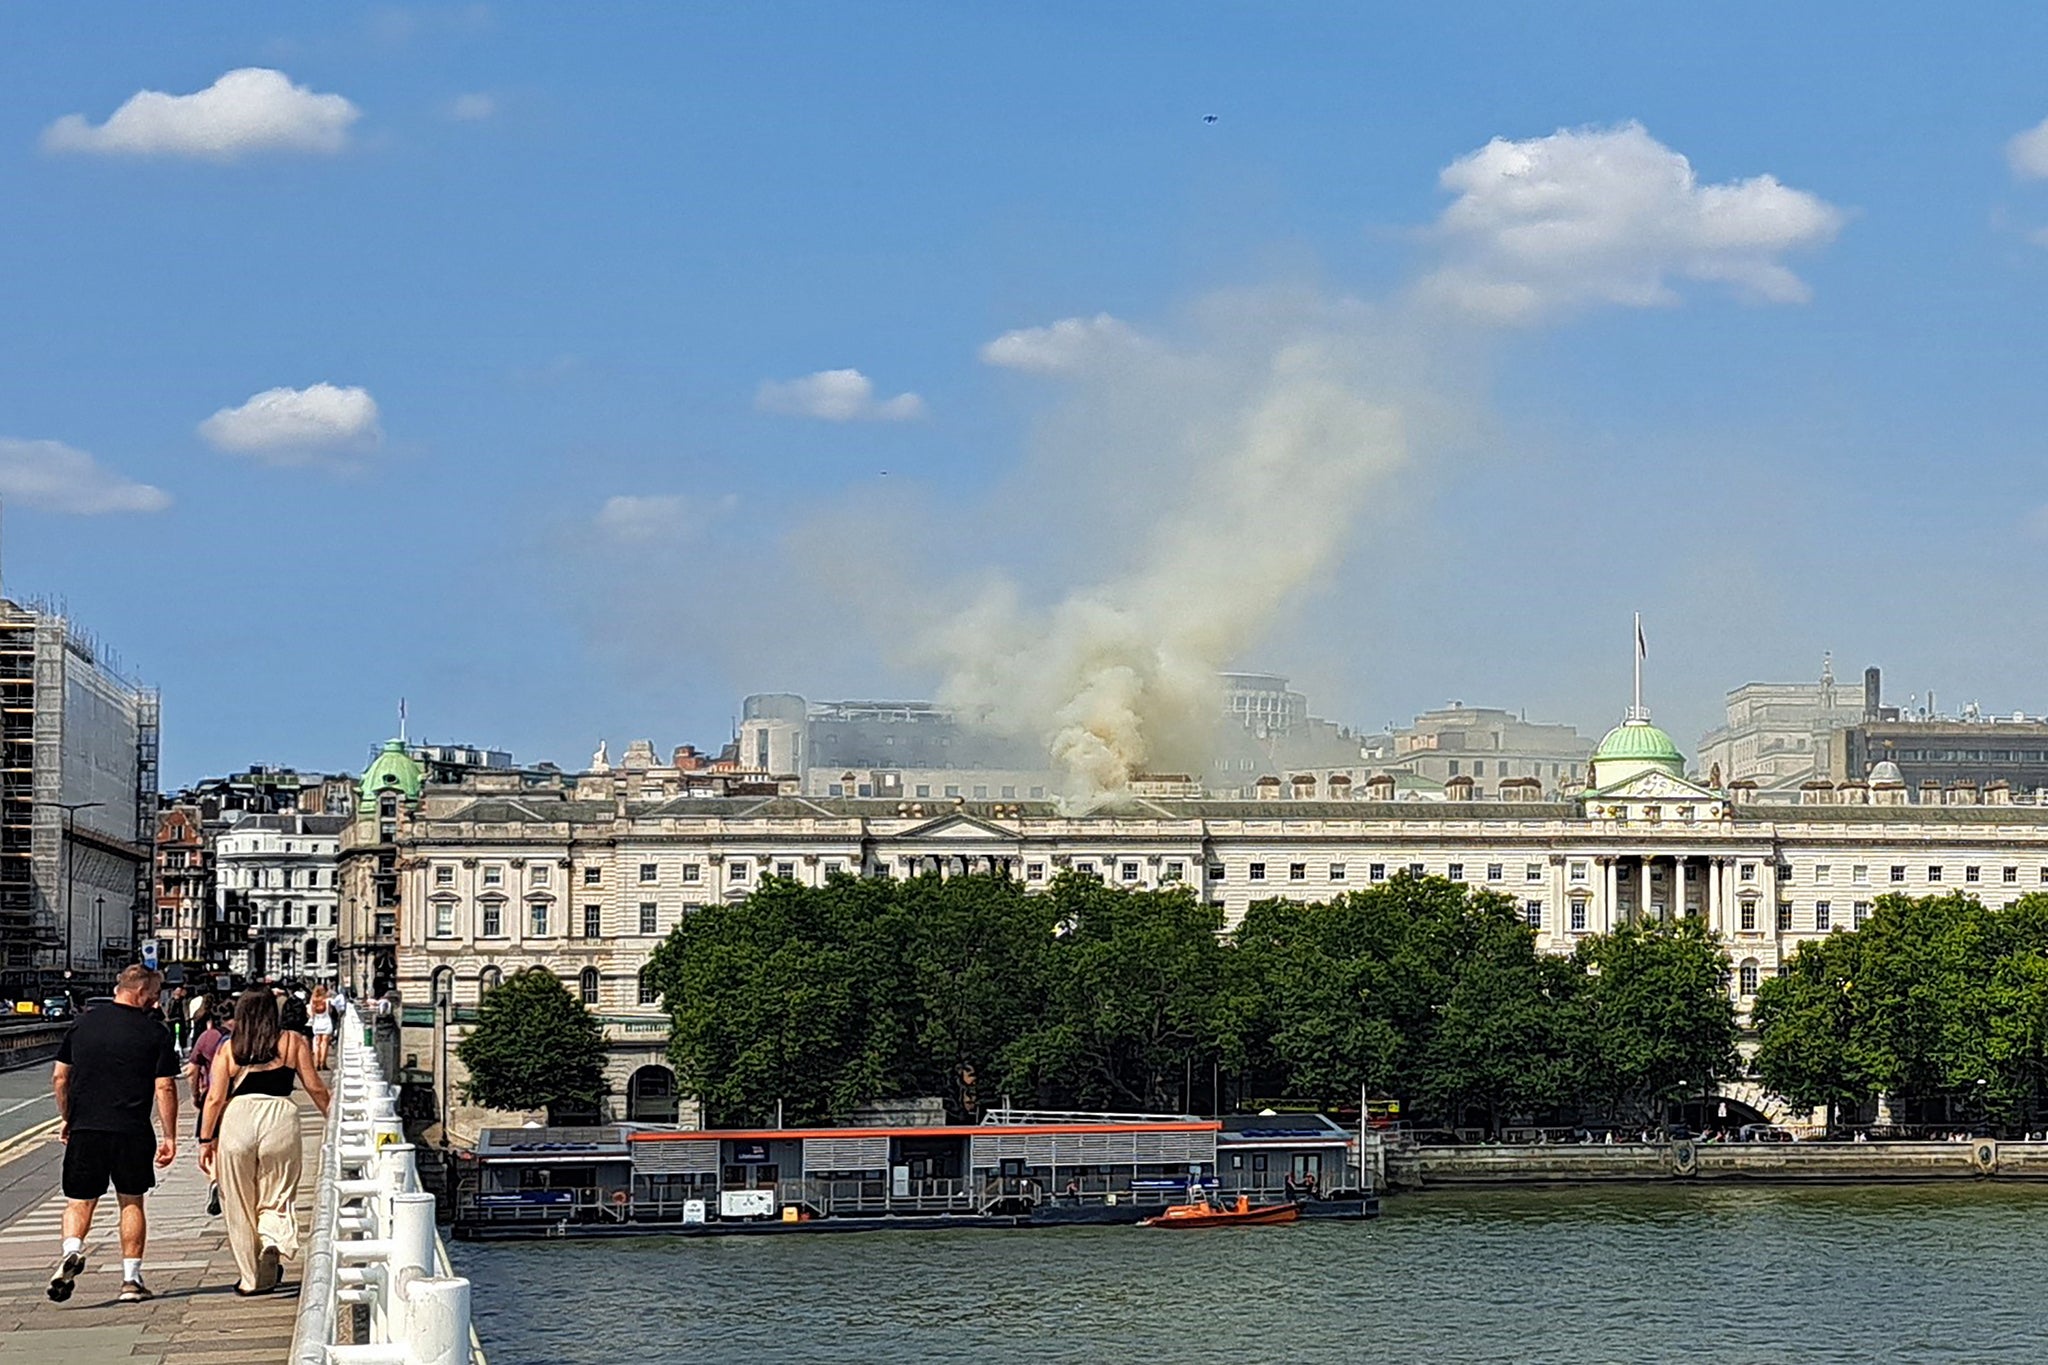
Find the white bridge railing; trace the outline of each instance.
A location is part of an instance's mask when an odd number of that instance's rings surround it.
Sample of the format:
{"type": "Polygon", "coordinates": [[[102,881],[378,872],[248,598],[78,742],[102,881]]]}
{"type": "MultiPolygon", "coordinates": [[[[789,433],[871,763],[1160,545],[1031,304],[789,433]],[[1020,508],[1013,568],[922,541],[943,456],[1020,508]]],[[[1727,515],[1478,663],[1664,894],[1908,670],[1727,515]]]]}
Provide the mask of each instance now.
{"type": "Polygon", "coordinates": [[[433,1196],[421,1190],[413,1146],[405,1142],[396,1111],[397,1089],[386,1082],[353,1005],[336,1031],[338,1050],[331,1105],[318,1173],[313,1226],[290,1365],[482,1365],[470,1325],[470,1281],[449,1274],[436,1231],[433,1196]],[[344,1343],[337,1339],[346,1323],[353,1329],[356,1304],[367,1307],[368,1338],[344,1343]]]}

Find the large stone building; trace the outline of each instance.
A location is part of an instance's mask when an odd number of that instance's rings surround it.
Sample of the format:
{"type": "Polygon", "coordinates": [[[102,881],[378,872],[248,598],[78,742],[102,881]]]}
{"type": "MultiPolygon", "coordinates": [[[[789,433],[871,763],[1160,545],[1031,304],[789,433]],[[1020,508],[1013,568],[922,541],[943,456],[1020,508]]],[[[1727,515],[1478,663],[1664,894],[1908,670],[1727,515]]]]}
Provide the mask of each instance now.
{"type": "Polygon", "coordinates": [[[155,839],[156,876],[155,931],[162,963],[199,963],[226,968],[228,944],[214,930],[219,923],[212,865],[212,845],[197,804],[173,801],[160,810],[155,839]]]}
{"type": "Polygon", "coordinates": [[[338,978],[339,893],[337,853],[347,817],[294,813],[242,815],[231,820],[213,842],[213,866],[217,896],[222,915],[246,925],[246,943],[228,954],[228,966],[251,977],[332,981],[338,978]]]}
{"type": "Polygon", "coordinates": [[[604,772],[545,783],[479,774],[457,787],[409,786],[414,774],[391,774],[379,830],[360,823],[366,867],[388,857],[389,893],[374,927],[405,1003],[406,1050],[447,1094],[460,1079],[452,1052],[483,993],[505,975],[535,962],[551,969],[597,1011],[612,1049],[613,1117],[666,1115],[673,1088],[664,1060],[665,1015],[640,974],[655,946],[691,908],[743,898],[769,876],[816,884],[836,874],[873,877],[994,873],[1041,886],[1066,869],[1129,887],[1186,886],[1234,922],[1261,898],[1323,899],[1410,872],[1491,889],[1514,899],[1546,950],[1568,953],[1580,938],[1643,917],[1703,916],[1728,948],[1731,994],[1742,1007],[1799,942],[1862,922],[1878,895],[1963,890],[1995,904],[2048,886],[2048,809],[2009,804],[2003,790],[1908,791],[1889,769],[1839,787],[1809,789],[1800,805],[1759,805],[1744,782],[1716,789],[1692,780],[1672,740],[1639,712],[1609,733],[1591,757],[1591,785],[1568,798],[1546,793],[1547,775],[1486,777],[1463,772],[1447,780],[1443,800],[1420,804],[1384,799],[1384,783],[1362,784],[1344,798],[1224,800],[1136,796],[1114,812],[1070,816],[1049,802],[754,795],[669,795],[639,774],[604,772]]]}
{"type": "Polygon", "coordinates": [[[1708,732],[1700,741],[1697,771],[1709,781],[1755,783],[1762,797],[1783,794],[1794,800],[1802,784],[1823,774],[1831,735],[1840,727],[1855,724],[1879,705],[1877,669],[1867,671],[1864,690],[1838,688],[1830,658],[1825,658],[1817,683],[1747,683],[1726,694],[1726,723],[1708,732]]]}
{"type": "Polygon", "coordinates": [[[1569,724],[1529,721],[1526,716],[1498,708],[1470,707],[1454,701],[1450,706],[1418,715],[1411,724],[1390,733],[1383,764],[1373,765],[1377,770],[1410,774],[1440,785],[1462,776],[1473,779],[1477,788],[1490,789],[1506,778],[1534,778],[1545,791],[1555,792],[1582,785],[1587,761],[1594,744],[1569,724]]]}

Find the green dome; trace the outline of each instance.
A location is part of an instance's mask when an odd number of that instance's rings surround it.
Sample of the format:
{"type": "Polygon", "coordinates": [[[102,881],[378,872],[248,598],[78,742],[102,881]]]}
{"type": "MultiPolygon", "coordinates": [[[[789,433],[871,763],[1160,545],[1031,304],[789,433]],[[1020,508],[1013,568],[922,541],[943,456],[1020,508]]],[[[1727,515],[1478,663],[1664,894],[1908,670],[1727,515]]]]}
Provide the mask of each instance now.
{"type": "Polygon", "coordinates": [[[423,786],[423,771],[420,765],[407,751],[403,740],[394,739],[387,741],[363,774],[359,786],[360,799],[367,809],[381,792],[396,790],[409,800],[418,800],[423,786]]]}
{"type": "Polygon", "coordinates": [[[1605,790],[1649,772],[1660,772],[1682,780],[1685,774],[1685,760],[1668,734],[1639,715],[1608,732],[1592,756],[1592,778],[1595,789],[1605,790]]]}

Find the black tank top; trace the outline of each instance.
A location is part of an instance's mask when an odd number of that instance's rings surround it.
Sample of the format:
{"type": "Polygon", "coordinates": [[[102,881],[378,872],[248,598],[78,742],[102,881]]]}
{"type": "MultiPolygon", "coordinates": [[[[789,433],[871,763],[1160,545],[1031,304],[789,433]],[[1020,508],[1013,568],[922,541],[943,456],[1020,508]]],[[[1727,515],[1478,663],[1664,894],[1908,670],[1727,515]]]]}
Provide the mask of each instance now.
{"type": "Polygon", "coordinates": [[[247,1071],[236,1081],[230,1093],[230,1098],[246,1095],[256,1095],[276,1097],[289,1097],[292,1093],[294,1071],[292,1067],[282,1065],[265,1069],[247,1071]]]}

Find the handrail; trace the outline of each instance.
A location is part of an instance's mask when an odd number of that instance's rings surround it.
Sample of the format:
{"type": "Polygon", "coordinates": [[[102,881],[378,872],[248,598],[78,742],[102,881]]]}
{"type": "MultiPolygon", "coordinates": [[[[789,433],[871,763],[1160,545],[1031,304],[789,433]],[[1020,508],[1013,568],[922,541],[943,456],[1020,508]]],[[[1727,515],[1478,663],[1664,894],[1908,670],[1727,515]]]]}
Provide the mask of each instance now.
{"type": "Polygon", "coordinates": [[[452,1274],[435,1228],[433,1196],[421,1191],[413,1146],[405,1142],[396,1111],[397,1089],[386,1083],[360,1017],[350,1005],[337,1031],[338,1057],[317,1178],[313,1229],[290,1358],[291,1365],[483,1365],[470,1320],[470,1282],[452,1274]],[[366,1340],[340,1342],[345,1316],[353,1330],[356,1305],[368,1307],[366,1340]]]}

